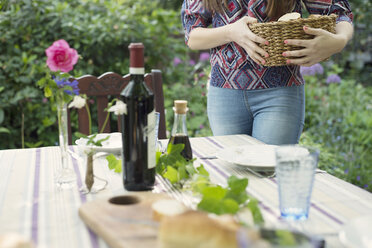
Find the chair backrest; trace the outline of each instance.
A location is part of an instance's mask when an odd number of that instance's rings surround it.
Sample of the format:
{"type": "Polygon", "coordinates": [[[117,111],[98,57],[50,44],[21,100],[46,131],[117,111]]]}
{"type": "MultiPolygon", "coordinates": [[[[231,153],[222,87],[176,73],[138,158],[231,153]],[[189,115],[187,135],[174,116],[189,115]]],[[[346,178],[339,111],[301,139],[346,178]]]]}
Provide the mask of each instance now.
{"type": "MultiPolygon", "coordinates": [[[[76,79],[79,83],[80,94],[85,94],[88,96],[95,96],[97,105],[98,130],[101,130],[106,118],[107,114],[104,110],[108,105],[110,96],[118,97],[123,89],[126,87],[130,80],[130,75],[128,74],[124,76],[112,72],[108,72],[98,77],[87,75],[80,77],[76,79]]],[[[151,73],[147,73],[145,76],[146,85],[151,89],[154,94],[155,102],[155,111],[160,113],[159,130],[158,135],[159,139],[166,139],[166,127],[164,105],[164,98],[162,84],[162,74],[160,70],[151,70],[151,73]]],[[[78,128],[79,132],[88,135],[89,131],[88,115],[86,109],[83,108],[78,110],[78,128]]],[[[69,133],[69,144],[72,144],[71,122],[69,121],[68,129],[69,133]]],[[[103,132],[107,133],[111,131],[110,122],[108,121],[103,132]]],[[[120,122],[120,118],[118,118],[118,130],[120,131],[121,127],[120,122]]]]}

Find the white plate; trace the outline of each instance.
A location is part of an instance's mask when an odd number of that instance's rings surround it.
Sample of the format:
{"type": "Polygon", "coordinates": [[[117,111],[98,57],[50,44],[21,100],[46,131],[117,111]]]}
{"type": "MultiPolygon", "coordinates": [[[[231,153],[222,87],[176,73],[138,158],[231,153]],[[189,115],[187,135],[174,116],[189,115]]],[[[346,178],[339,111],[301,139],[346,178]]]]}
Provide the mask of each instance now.
{"type": "Polygon", "coordinates": [[[114,132],[116,133],[102,133],[98,134],[95,138],[95,140],[98,140],[106,138],[107,136],[111,136],[106,140],[102,142],[102,146],[96,146],[92,145],[86,146],[88,139],[84,138],[81,138],[75,141],[76,145],[77,144],[80,151],[84,151],[87,149],[92,149],[96,152],[103,152],[119,154],[121,152],[122,144],[122,134],[118,132],[114,132]]]}
{"type": "Polygon", "coordinates": [[[243,146],[239,146],[226,148],[219,151],[216,155],[216,157],[225,161],[231,163],[238,165],[250,167],[255,170],[260,171],[274,170],[276,162],[275,159],[275,148],[278,146],[270,145],[247,145],[243,146]]]}
{"type": "Polygon", "coordinates": [[[339,239],[346,247],[351,248],[372,248],[372,232],[371,234],[372,226],[372,215],[367,216],[363,216],[356,218],[352,220],[343,227],[339,234],[339,239]]]}

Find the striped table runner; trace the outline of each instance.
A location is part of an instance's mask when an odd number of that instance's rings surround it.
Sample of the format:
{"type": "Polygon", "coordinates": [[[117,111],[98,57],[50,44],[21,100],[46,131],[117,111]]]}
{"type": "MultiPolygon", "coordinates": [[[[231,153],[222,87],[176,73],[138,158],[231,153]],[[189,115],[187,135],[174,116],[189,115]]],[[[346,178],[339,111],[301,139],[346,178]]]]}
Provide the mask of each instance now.
{"type": "MultiPolygon", "coordinates": [[[[326,240],[327,247],[343,247],[338,238],[338,233],[344,225],[354,218],[372,214],[372,194],[351,184],[337,178],[326,173],[318,173],[315,177],[314,187],[311,200],[311,206],[308,220],[304,224],[300,226],[300,230],[313,234],[323,236],[326,240]]],[[[276,178],[259,178],[253,175],[243,167],[238,167],[218,159],[212,160],[198,160],[197,163],[202,163],[210,173],[213,181],[221,183],[225,181],[231,175],[235,175],[249,178],[248,193],[259,200],[266,224],[273,227],[281,227],[286,226],[284,222],[280,220],[279,203],[276,178]]],[[[220,149],[234,146],[255,144],[259,144],[256,140],[249,136],[243,135],[235,135],[233,136],[223,136],[199,138],[191,139],[194,156],[199,157],[214,155],[220,149]]]]}
{"type": "MultiPolygon", "coordinates": [[[[80,248],[85,247],[99,248],[108,247],[105,242],[88,229],[78,216],[78,210],[81,205],[96,198],[116,195],[124,193],[120,175],[109,170],[103,156],[95,158],[94,163],[95,174],[107,179],[110,183],[106,189],[96,194],[82,194],[80,190],[85,176],[85,167],[83,161],[78,156],[70,157],[69,162],[77,176],[77,180],[73,187],[68,189],[61,189],[56,186],[54,180],[54,173],[61,167],[59,147],[42,147],[44,148],[5,150],[0,151],[0,235],[8,232],[17,233],[32,241],[39,248],[80,248]]],[[[70,147],[70,151],[78,153],[77,147],[70,147]]]]}
{"type": "MultiPolygon", "coordinates": [[[[94,161],[95,174],[108,180],[109,184],[105,190],[95,194],[84,195],[79,190],[83,183],[85,172],[85,166],[80,156],[71,156],[69,161],[77,176],[76,184],[70,189],[59,189],[54,182],[54,173],[61,166],[59,147],[42,147],[44,148],[4,150],[0,150],[0,235],[9,232],[15,232],[34,242],[38,248],[79,247],[105,248],[107,244],[84,226],[78,215],[78,208],[86,202],[97,198],[108,197],[125,193],[122,185],[121,176],[109,170],[104,156],[97,156],[94,161]]],[[[372,195],[368,192],[327,174],[317,174],[313,193],[309,219],[304,228],[315,234],[326,234],[327,247],[340,247],[337,234],[344,224],[356,217],[372,213],[372,195]]],[[[248,193],[258,199],[266,222],[270,226],[280,226],[278,203],[277,183],[275,179],[264,179],[255,177],[243,168],[236,167],[218,159],[208,160],[197,159],[196,166],[202,163],[209,172],[213,181],[222,184],[226,184],[226,180],[231,174],[249,178],[248,193]]],[[[224,136],[198,138],[192,138],[191,142],[194,156],[198,158],[203,156],[215,154],[218,150],[227,147],[251,144],[258,144],[256,140],[244,135],[224,136]]],[[[166,192],[183,202],[188,206],[195,208],[197,201],[190,195],[173,189],[169,183],[157,176],[155,192],[166,192]]],[[[77,146],[72,146],[69,151],[78,154],[77,146]]]]}

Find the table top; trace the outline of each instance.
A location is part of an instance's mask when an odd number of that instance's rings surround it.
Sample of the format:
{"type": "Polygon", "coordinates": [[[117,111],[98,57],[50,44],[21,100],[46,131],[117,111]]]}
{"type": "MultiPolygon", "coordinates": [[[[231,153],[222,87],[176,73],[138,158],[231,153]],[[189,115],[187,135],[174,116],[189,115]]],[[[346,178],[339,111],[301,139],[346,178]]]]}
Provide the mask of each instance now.
{"type": "MultiPolygon", "coordinates": [[[[96,157],[94,161],[95,174],[108,180],[109,184],[106,189],[96,194],[83,194],[79,190],[83,184],[85,167],[79,156],[70,156],[69,161],[77,176],[76,184],[71,189],[59,189],[54,182],[54,173],[61,167],[59,147],[41,147],[43,148],[0,150],[0,234],[11,232],[17,233],[33,241],[36,247],[86,247],[99,248],[108,247],[104,241],[88,229],[78,215],[78,210],[81,205],[89,201],[100,198],[124,194],[121,175],[109,170],[104,156],[96,157]]],[[[338,233],[344,225],[355,218],[372,214],[372,194],[351,184],[325,173],[316,173],[309,217],[304,229],[312,233],[322,235],[326,240],[326,247],[343,247],[338,238],[338,233]]],[[[199,158],[194,162],[197,167],[201,162],[209,172],[212,180],[223,185],[231,174],[249,178],[248,193],[259,200],[260,207],[267,225],[276,227],[281,226],[276,178],[259,178],[243,168],[239,168],[219,159],[198,159],[201,157],[213,155],[219,150],[227,147],[252,144],[260,144],[260,142],[247,135],[232,135],[226,136],[190,138],[194,157],[199,158]]],[[[173,189],[166,181],[158,176],[154,192],[166,192],[188,206],[195,208],[197,202],[191,196],[173,189]]],[[[78,146],[71,146],[69,150],[78,155],[78,146]]]]}

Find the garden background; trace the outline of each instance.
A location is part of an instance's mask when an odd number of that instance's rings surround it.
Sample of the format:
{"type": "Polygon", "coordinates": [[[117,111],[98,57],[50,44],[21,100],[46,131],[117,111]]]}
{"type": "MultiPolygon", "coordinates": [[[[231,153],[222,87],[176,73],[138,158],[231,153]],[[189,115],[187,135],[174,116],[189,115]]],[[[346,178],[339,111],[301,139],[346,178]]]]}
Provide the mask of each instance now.
{"type": "MultiPolygon", "coordinates": [[[[70,0],[62,1],[40,0],[1,0],[0,7],[0,149],[21,148],[56,145],[58,140],[58,130],[55,110],[36,83],[45,75],[46,67],[45,49],[58,39],[65,39],[82,57],[71,73],[76,77],[86,74],[99,75],[107,71],[114,71],[124,75],[128,73],[128,46],[130,42],[143,42],[146,48],[145,54],[146,72],[153,68],[161,69],[163,73],[167,128],[170,132],[173,116],[172,106],[174,99],[185,99],[189,101],[190,112],[187,121],[189,136],[202,136],[211,135],[206,112],[206,99],[208,76],[210,70],[208,51],[194,52],[185,47],[180,17],[181,0],[70,0]]],[[[372,28],[368,17],[372,16],[372,3],[368,0],[349,0],[355,17],[354,21],[355,35],[343,53],[334,56],[326,62],[301,70],[306,80],[306,122],[300,143],[319,147],[321,151],[320,167],[337,176],[372,192],[372,28]]],[[[76,131],[77,115],[72,114],[73,126],[76,131]]]]}

